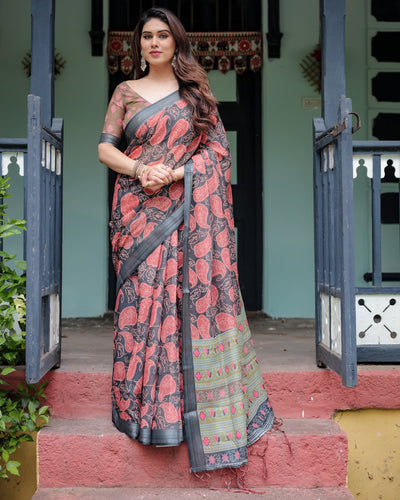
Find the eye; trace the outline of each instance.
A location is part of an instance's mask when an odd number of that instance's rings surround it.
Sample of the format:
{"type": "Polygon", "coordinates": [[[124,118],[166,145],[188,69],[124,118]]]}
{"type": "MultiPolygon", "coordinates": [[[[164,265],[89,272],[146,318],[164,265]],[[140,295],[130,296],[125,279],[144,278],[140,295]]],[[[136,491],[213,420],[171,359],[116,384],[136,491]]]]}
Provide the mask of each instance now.
{"type": "Polygon", "coordinates": [[[143,37],[146,41],[147,40],[152,38],[151,35],[145,34],[147,35],[143,35],[143,37]]]}
{"type": "Polygon", "coordinates": [[[161,33],[160,38],[164,39],[168,38],[168,34],[162,34],[161,33]]]}

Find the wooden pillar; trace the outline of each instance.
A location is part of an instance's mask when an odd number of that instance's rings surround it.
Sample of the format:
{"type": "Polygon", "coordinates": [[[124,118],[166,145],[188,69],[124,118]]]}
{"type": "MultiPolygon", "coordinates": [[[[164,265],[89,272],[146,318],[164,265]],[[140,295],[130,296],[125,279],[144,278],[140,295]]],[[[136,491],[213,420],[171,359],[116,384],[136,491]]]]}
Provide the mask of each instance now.
{"type": "Polygon", "coordinates": [[[271,60],[271,58],[280,58],[281,44],[281,39],[283,35],[280,31],[280,0],[268,0],[268,28],[269,30],[267,34],[268,48],[268,56],[271,60]]]}
{"type": "Polygon", "coordinates": [[[31,94],[41,97],[43,124],[50,128],[54,112],[54,34],[55,0],[31,0],[31,94]]]}
{"type": "Polygon", "coordinates": [[[320,0],[321,43],[321,48],[322,52],[321,56],[322,74],[321,90],[322,96],[322,114],[327,128],[331,127],[336,123],[338,116],[338,109],[340,96],[346,94],[345,83],[345,0],[320,0]]]}
{"type": "Polygon", "coordinates": [[[91,38],[92,52],[92,56],[103,56],[103,41],[105,34],[103,30],[103,0],[92,0],[91,5],[92,14],[91,15],[91,30],[89,33],[91,38]]]}

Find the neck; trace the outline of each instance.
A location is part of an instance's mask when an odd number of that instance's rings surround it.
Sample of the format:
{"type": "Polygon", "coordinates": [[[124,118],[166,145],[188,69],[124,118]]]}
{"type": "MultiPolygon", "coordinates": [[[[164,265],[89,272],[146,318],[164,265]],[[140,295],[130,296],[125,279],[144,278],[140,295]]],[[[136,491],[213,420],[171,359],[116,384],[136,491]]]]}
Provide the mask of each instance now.
{"type": "Polygon", "coordinates": [[[160,67],[161,66],[150,66],[148,76],[149,79],[156,80],[176,80],[176,77],[172,67],[169,63],[168,65],[160,67]]]}

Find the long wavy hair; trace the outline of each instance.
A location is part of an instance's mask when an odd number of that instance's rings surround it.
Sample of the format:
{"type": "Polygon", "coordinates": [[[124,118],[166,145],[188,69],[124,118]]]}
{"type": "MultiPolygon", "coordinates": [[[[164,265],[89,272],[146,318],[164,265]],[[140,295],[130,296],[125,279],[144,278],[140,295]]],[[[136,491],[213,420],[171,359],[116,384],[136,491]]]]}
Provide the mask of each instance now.
{"type": "Polygon", "coordinates": [[[171,12],[164,8],[153,7],[144,13],[138,23],[134,31],[132,39],[132,56],[137,80],[147,75],[149,71],[149,65],[144,72],[140,67],[141,61],[141,51],[140,44],[143,27],[145,23],[154,18],[159,19],[168,25],[176,44],[176,61],[174,71],[179,83],[179,90],[181,98],[185,99],[192,114],[192,119],[195,130],[199,133],[207,133],[215,123],[216,107],[217,102],[210,90],[208,78],[204,70],[196,60],[193,55],[188,37],[182,24],[178,18],[171,12]]]}

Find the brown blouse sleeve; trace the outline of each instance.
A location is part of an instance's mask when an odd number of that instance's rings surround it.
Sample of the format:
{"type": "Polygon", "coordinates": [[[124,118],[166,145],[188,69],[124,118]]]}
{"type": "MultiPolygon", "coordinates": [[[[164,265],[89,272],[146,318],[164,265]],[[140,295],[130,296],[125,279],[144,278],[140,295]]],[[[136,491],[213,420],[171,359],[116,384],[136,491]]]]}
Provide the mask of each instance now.
{"type": "Polygon", "coordinates": [[[110,143],[117,147],[119,146],[123,132],[123,121],[125,114],[125,106],[122,93],[119,84],[114,91],[114,92],[109,103],[102,132],[99,143],[110,143]]]}

